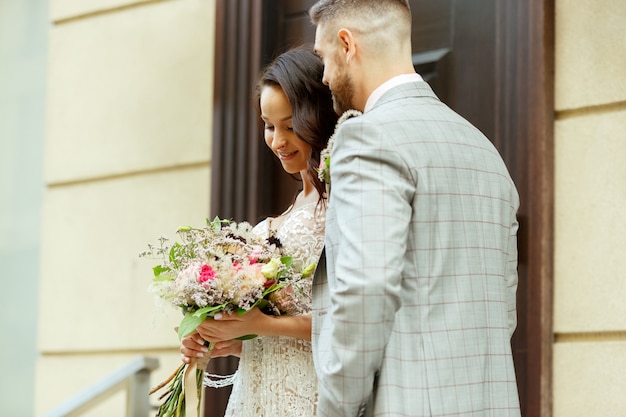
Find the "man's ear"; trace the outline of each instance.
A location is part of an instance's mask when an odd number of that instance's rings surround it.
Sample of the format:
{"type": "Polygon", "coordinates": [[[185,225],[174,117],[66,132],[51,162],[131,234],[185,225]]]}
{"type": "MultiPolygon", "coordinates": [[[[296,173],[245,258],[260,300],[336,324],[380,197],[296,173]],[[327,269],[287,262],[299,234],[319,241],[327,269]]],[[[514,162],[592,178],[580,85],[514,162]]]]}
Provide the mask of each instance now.
{"type": "Polygon", "coordinates": [[[340,45],[345,56],[346,62],[347,64],[355,56],[356,52],[356,45],[354,37],[352,33],[349,29],[342,28],[338,31],[337,35],[340,45]]]}

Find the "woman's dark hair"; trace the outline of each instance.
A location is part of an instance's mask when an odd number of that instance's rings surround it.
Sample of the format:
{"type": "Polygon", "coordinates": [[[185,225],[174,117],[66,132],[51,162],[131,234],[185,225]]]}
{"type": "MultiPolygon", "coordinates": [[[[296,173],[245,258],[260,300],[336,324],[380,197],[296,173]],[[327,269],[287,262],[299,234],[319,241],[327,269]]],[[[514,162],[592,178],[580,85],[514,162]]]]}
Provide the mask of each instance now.
{"type": "Polygon", "coordinates": [[[283,90],[292,108],[292,124],[294,132],[299,138],[311,146],[312,151],[308,163],[307,175],[322,199],[325,192],[325,186],[318,178],[317,171],[320,161],[320,153],[326,146],[330,137],[333,133],[338,117],[333,109],[332,96],[328,87],[322,83],[323,71],[323,65],[321,60],[309,47],[299,47],[283,53],[265,68],[257,84],[257,100],[265,86],[278,86],[283,90]]]}

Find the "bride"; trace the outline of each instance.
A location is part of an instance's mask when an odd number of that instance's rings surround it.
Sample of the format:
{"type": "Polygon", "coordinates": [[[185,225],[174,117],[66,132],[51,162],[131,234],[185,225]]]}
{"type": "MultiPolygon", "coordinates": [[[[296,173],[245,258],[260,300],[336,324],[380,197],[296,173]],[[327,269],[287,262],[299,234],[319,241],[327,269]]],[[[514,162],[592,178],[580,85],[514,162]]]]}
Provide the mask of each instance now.
{"type": "MultiPolygon", "coordinates": [[[[305,266],[318,261],[324,244],[325,210],[325,186],[317,177],[321,149],[325,147],[337,121],[329,89],[322,84],[323,66],[319,58],[310,49],[299,48],[283,53],[263,71],[257,89],[266,144],[279,159],[285,171],[290,174],[299,174],[302,180],[302,188],[291,206],[280,216],[265,219],[255,226],[255,231],[265,237],[275,236],[296,261],[305,266]]],[[[317,397],[317,383],[311,351],[311,276],[298,288],[291,288],[278,295],[284,305],[291,305],[290,314],[278,316],[266,315],[256,307],[243,315],[217,315],[199,326],[196,333],[183,339],[181,349],[183,361],[189,363],[192,357],[203,357],[206,353],[205,341],[217,342],[211,356],[239,355],[240,359],[226,413],[226,417],[293,416],[314,416],[317,397]],[[250,334],[260,335],[254,339],[242,341],[233,339],[250,334]]]]}

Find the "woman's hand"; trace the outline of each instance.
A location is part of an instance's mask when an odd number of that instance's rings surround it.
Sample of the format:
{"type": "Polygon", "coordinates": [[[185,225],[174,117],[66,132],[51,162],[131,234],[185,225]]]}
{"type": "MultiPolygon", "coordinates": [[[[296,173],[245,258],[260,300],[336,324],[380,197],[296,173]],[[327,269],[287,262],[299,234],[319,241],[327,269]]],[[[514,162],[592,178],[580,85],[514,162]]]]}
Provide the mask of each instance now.
{"type": "MultiPolygon", "coordinates": [[[[208,348],[205,343],[205,341],[199,334],[196,333],[183,337],[180,349],[182,362],[189,364],[192,358],[202,358],[208,354],[208,348]]],[[[230,356],[240,356],[242,348],[242,340],[229,340],[227,341],[217,342],[211,352],[211,358],[230,356]]]]}
{"type": "Polygon", "coordinates": [[[205,340],[197,333],[193,333],[193,334],[186,336],[182,339],[180,348],[181,356],[182,361],[188,364],[190,363],[192,358],[201,358],[205,356],[208,352],[208,348],[204,344],[205,340]]]}
{"type": "Polygon", "coordinates": [[[228,340],[230,341],[218,342],[216,343],[211,353],[211,358],[223,357],[228,356],[240,356],[242,351],[242,340],[228,340]]]}
{"type": "Polygon", "coordinates": [[[263,334],[263,328],[267,325],[269,320],[272,320],[272,316],[265,315],[260,309],[255,307],[242,315],[236,313],[230,314],[217,313],[213,319],[208,319],[201,323],[196,330],[202,339],[214,342],[221,342],[252,334],[263,334]]]}

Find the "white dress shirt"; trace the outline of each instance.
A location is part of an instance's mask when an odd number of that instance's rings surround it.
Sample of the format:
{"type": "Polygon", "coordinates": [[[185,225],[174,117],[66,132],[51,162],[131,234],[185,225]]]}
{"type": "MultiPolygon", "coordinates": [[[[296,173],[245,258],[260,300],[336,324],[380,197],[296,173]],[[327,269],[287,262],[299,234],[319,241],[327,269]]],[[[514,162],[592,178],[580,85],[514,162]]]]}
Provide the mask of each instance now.
{"type": "Polygon", "coordinates": [[[371,109],[380,98],[385,93],[395,87],[404,83],[423,81],[423,78],[419,74],[416,73],[412,74],[405,74],[399,75],[388,80],[375,89],[371,94],[368,99],[365,106],[364,113],[371,109]]]}

